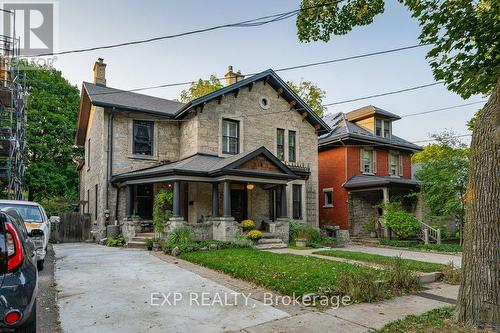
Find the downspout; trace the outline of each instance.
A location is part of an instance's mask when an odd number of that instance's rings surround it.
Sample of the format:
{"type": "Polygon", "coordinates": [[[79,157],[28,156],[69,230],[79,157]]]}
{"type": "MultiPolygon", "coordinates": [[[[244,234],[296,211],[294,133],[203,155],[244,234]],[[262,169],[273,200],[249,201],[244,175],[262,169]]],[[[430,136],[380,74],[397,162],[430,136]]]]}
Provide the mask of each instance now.
{"type": "MultiPolygon", "coordinates": [[[[112,174],[113,170],[112,165],[113,167],[113,124],[115,107],[113,107],[109,115],[108,120],[108,165],[106,178],[106,209],[109,214],[109,187],[112,174]]],[[[106,221],[106,225],[108,225],[108,221],[106,221]]],[[[115,215],[115,219],[116,221],[116,217],[115,215]]]]}

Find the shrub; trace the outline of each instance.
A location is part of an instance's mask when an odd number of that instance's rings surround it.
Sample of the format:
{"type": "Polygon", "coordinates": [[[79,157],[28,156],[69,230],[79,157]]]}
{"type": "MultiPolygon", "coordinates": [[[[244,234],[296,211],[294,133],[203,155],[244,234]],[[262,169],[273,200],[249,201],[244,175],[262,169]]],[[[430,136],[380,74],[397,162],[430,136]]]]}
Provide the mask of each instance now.
{"type": "Polygon", "coordinates": [[[153,239],[149,238],[145,240],[145,244],[148,249],[151,249],[153,247],[153,243],[154,243],[153,239]]]}
{"type": "Polygon", "coordinates": [[[456,267],[453,262],[450,262],[443,270],[442,272],[443,276],[442,275],[442,280],[447,283],[456,285],[460,284],[460,279],[461,275],[460,272],[460,268],[456,267]]]}
{"type": "Polygon", "coordinates": [[[392,206],[388,206],[388,210],[384,213],[383,217],[385,221],[386,226],[390,228],[401,238],[407,238],[414,237],[420,229],[420,223],[418,219],[410,213],[396,208],[392,206]]]}
{"type": "Polygon", "coordinates": [[[316,243],[320,243],[322,238],[317,230],[306,224],[296,221],[291,221],[290,224],[289,235],[289,239],[290,243],[294,243],[296,239],[303,239],[309,242],[316,243]]]}
{"type": "Polygon", "coordinates": [[[107,239],[107,246],[114,247],[120,247],[124,245],[125,244],[125,240],[123,236],[121,235],[119,235],[115,237],[113,236],[109,236],[107,239]]]}
{"type": "Polygon", "coordinates": [[[243,230],[247,231],[251,230],[255,228],[255,222],[252,220],[249,219],[242,221],[241,224],[243,228],[243,230]]]}
{"type": "Polygon", "coordinates": [[[164,190],[155,195],[154,199],[153,212],[153,225],[155,233],[161,233],[163,230],[163,222],[168,220],[172,215],[171,211],[167,209],[173,202],[173,190],[164,190]]]}
{"type": "Polygon", "coordinates": [[[193,243],[194,239],[194,232],[191,227],[186,226],[182,226],[175,229],[168,235],[167,242],[172,245],[177,245],[193,243]]]}
{"type": "Polygon", "coordinates": [[[246,234],[246,236],[248,239],[256,241],[262,238],[263,236],[262,232],[259,230],[255,229],[250,231],[246,234]]]}
{"type": "Polygon", "coordinates": [[[175,244],[170,244],[166,241],[163,245],[163,249],[166,254],[171,254],[173,249],[177,247],[178,248],[177,255],[184,253],[193,252],[203,250],[219,250],[233,248],[247,248],[252,246],[253,244],[251,240],[244,238],[239,238],[229,241],[222,241],[208,240],[189,243],[175,244]]]}
{"type": "Polygon", "coordinates": [[[341,282],[337,290],[341,295],[349,295],[354,300],[361,300],[367,302],[373,302],[380,299],[387,298],[385,288],[381,288],[381,283],[384,283],[374,271],[367,271],[362,274],[353,274],[350,272],[345,272],[340,275],[339,280],[341,282]]]}

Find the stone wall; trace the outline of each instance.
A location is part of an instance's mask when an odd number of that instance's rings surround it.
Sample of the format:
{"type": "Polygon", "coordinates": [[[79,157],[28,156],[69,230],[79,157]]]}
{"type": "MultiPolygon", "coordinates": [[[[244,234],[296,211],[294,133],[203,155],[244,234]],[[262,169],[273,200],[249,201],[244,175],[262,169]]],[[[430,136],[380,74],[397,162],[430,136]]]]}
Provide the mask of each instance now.
{"type": "Polygon", "coordinates": [[[212,240],[213,238],[213,224],[212,220],[207,222],[199,223],[194,223],[188,224],[193,230],[195,235],[195,239],[199,241],[202,240],[212,240]]]}
{"type": "Polygon", "coordinates": [[[377,205],[381,202],[381,191],[370,191],[368,192],[355,192],[349,194],[349,221],[350,231],[352,236],[367,236],[370,234],[363,228],[363,224],[378,216],[378,209],[377,205]]]}

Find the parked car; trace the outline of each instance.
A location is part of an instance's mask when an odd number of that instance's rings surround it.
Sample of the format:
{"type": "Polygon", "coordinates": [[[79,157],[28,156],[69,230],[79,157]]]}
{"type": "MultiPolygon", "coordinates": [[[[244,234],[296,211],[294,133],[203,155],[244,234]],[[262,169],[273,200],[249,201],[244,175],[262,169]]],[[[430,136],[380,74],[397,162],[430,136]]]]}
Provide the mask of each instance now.
{"type": "Polygon", "coordinates": [[[36,299],[38,288],[38,279],[37,260],[35,246],[28,235],[28,231],[20,214],[13,208],[0,209],[0,331],[7,329],[19,333],[29,333],[36,332],[36,299]]]}
{"type": "Polygon", "coordinates": [[[34,243],[35,243],[37,259],[37,266],[39,270],[43,269],[47,248],[50,237],[51,226],[46,213],[42,206],[35,202],[12,200],[0,200],[0,209],[9,208],[13,208],[19,212],[25,223],[29,235],[34,243]]]}

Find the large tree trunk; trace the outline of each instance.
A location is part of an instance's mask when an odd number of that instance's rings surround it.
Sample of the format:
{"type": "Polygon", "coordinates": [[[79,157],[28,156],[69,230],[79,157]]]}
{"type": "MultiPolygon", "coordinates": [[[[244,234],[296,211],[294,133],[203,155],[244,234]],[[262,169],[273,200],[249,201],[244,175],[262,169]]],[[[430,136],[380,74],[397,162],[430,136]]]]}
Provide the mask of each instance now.
{"type": "Polygon", "coordinates": [[[464,249],[462,261],[462,274],[457,307],[457,319],[465,324],[481,328],[489,328],[500,332],[500,188],[500,79],[489,100],[478,116],[472,139],[471,150],[471,159],[466,208],[466,216],[464,230],[464,249]]]}

